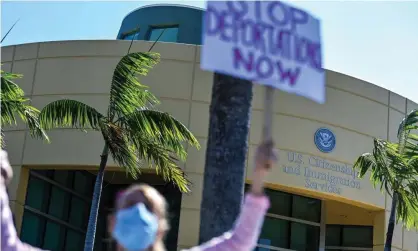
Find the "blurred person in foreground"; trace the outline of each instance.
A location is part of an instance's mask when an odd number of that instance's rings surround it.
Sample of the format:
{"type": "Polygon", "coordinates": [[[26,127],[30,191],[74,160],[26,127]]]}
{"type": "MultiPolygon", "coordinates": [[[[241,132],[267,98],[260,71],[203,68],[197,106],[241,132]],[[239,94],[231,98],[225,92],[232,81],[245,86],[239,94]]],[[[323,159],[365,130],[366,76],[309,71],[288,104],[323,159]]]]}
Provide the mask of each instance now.
{"type": "Polygon", "coordinates": [[[1,241],[0,245],[1,247],[0,251],[45,251],[31,246],[20,241],[19,237],[17,235],[12,213],[10,209],[7,188],[6,188],[13,176],[13,172],[8,160],[7,152],[0,150],[1,179],[0,182],[0,202],[1,212],[0,210],[1,218],[1,241]]]}
{"type": "MultiPolygon", "coordinates": [[[[163,240],[169,228],[167,217],[167,206],[164,197],[155,189],[148,185],[143,184],[141,185],[133,185],[118,194],[115,204],[117,210],[114,215],[109,215],[108,230],[117,243],[116,251],[166,251],[163,240]]],[[[189,251],[252,251],[256,246],[263,223],[266,212],[270,205],[269,198],[263,193],[264,181],[266,176],[271,166],[276,162],[277,158],[272,141],[267,141],[259,146],[256,153],[255,162],[255,166],[253,174],[251,188],[247,194],[239,217],[232,230],[199,246],[189,249],[189,251]]]]}

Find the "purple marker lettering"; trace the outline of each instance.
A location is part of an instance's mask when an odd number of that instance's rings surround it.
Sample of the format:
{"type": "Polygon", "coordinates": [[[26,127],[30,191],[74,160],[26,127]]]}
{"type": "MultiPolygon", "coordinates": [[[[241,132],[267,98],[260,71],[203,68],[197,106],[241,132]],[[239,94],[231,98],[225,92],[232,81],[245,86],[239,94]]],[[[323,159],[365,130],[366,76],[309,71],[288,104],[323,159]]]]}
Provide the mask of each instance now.
{"type": "Polygon", "coordinates": [[[293,86],[295,85],[300,73],[300,67],[296,67],[296,68],[293,73],[291,69],[284,69],[284,68],[281,61],[278,61],[277,64],[279,74],[280,78],[280,82],[283,82],[287,80],[288,78],[289,84],[289,85],[293,86]]]}
{"type": "Polygon", "coordinates": [[[308,48],[309,40],[303,37],[294,36],[295,41],[294,46],[295,44],[295,60],[299,62],[299,63],[303,63],[307,60],[308,54],[308,48]]]}
{"type": "Polygon", "coordinates": [[[290,7],[290,17],[291,21],[292,31],[295,31],[297,27],[297,25],[306,24],[308,21],[309,17],[307,13],[302,10],[292,7],[290,7]]]}
{"type": "Polygon", "coordinates": [[[263,34],[265,29],[263,24],[255,24],[253,32],[253,36],[254,46],[256,49],[262,51],[264,54],[266,50],[263,34]]]}
{"type": "Polygon", "coordinates": [[[254,41],[255,26],[252,20],[248,19],[244,20],[242,20],[241,25],[241,43],[245,46],[249,47],[253,47],[254,41]]]}
{"type": "Polygon", "coordinates": [[[321,46],[319,43],[315,43],[311,42],[312,43],[308,44],[308,52],[307,52],[310,64],[310,66],[320,72],[322,72],[323,71],[322,64],[321,46]]]}
{"type": "Polygon", "coordinates": [[[291,57],[291,42],[292,34],[290,30],[280,30],[280,31],[277,35],[276,43],[274,48],[276,53],[279,52],[280,52],[281,57],[283,57],[287,59],[290,59],[291,57]]]}
{"type": "Polygon", "coordinates": [[[205,33],[210,36],[216,35],[222,27],[221,28],[220,16],[216,9],[210,6],[209,5],[205,13],[205,33]]]}
{"type": "Polygon", "coordinates": [[[228,7],[229,10],[235,14],[237,18],[241,18],[245,16],[248,12],[248,3],[244,1],[227,1],[226,3],[228,7]]]}
{"type": "Polygon", "coordinates": [[[258,78],[258,79],[263,78],[270,78],[273,73],[273,64],[269,58],[263,55],[259,57],[256,64],[256,70],[258,78]]]}
{"type": "Polygon", "coordinates": [[[261,6],[262,3],[259,1],[255,1],[255,15],[257,22],[262,22],[261,6]]]}
{"type": "Polygon", "coordinates": [[[284,26],[288,24],[289,18],[289,14],[286,7],[285,8],[284,4],[278,1],[273,1],[275,2],[270,2],[268,6],[267,7],[267,12],[268,16],[273,23],[279,26],[284,26]],[[280,14],[281,12],[281,16],[280,14]]]}
{"type": "Polygon", "coordinates": [[[248,58],[246,60],[243,56],[241,50],[237,47],[236,46],[233,50],[234,63],[234,67],[235,69],[239,69],[241,64],[242,65],[243,65],[245,70],[250,73],[253,69],[254,56],[253,52],[249,52],[248,58]]]}
{"type": "Polygon", "coordinates": [[[220,15],[221,20],[220,21],[221,32],[220,39],[224,41],[229,42],[234,41],[232,42],[236,43],[238,39],[237,36],[237,22],[235,22],[235,15],[232,13],[228,11],[222,11],[220,15]]]}

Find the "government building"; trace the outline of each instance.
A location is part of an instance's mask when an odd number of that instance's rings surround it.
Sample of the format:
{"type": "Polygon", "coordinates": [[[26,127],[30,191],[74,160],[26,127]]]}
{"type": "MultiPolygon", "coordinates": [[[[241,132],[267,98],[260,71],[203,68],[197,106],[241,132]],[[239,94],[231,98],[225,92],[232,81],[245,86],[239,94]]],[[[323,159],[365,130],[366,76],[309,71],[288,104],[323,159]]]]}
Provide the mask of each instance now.
{"type": "MultiPolygon", "coordinates": [[[[268,177],[268,193],[272,202],[259,240],[258,251],[276,250],[283,251],[383,251],[392,197],[372,187],[368,178],[359,179],[352,166],[359,154],[372,151],[374,137],[395,141],[398,124],[408,111],[418,108],[417,104],[395,93],[351,76],[326,69],[326,103],[321,105],[301,97],[277,91],[274,100],[274,122],[273,133],[280,155],[279,163],[268,177]]],[[[148,51],[158,38],[152,50],[161,54],[161,61],[142,81],[163,102],[158,108],[171,114],[188,126],[201,143],[202,149],[188,148],[188,160],[181,166],[193,183],[190,194],[181,194],[174,186],[166,183],[150,169],[146,169],[137,181],[133,180],[110,159],[106,171],[100,210],[95,250],[112,251],[112,241],[106,230],[106,216],[113,211],[113,200],[117,191],[135,182],[144,182],[155,186],[169,201],[171,229],[165,242],[169,251],[190,247],[198,243],[201,198],[213,73],[200,70],[203,9],[173,5],[150,5],[133,10],[123,20],[116,40],[91,40],[44,42],[1,47],[1,62],[3,71],[24,74],[23,78],[16,81],[32,101],[32,105],[40,109],[49,102],[64,98],[80,100],[105,113],[109,100],[109,89],[114,68],[120,59],[129,52],[148,51]]],[[[90,131],[86,133],[71,129],[49,130],[50,144],[31,138],[24,124],[5,128],[7,149],[14,172],[14,178],[9,187],[10,201],[20,238],[33,245],[55,251],[77,251],[83,248],[94,182],[104,142],[99,133],[90,131]]],[[[263,116],[263,88],[255,85],[249,138],[248,167],[252,163],[255,149],[261,137],[263,116]]],[[[395,227],[392,251],[418,251],[418,233],[414,230],[409,231],[399,224],[395,227]]]]}

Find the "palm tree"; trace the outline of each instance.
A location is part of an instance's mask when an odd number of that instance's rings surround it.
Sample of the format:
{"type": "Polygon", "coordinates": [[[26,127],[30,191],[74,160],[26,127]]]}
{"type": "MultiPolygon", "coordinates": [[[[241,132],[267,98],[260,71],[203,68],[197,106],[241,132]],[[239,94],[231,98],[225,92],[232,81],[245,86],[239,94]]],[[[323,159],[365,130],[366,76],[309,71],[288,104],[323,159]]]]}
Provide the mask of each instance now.
{"type": "Polygon", "coordinates": [[[252,89],[252,83],[249,81],[238,79],[231,76],[215,73],[212,91],[212,98],[210,106],[210,113],[209,130],[207,146],[202,199],[201,206],[201,217],[199,243],[205,242],[214,237],[220,235],[227,230],[231,229],[240,211],[244,191],[245,177],[246,156],[248,148],[248,137],[251,108],[251,103],[253,94],[252,89]]]}
{"type": "Polygon", "coordinates": [[[13,79],[21,78],[23,76],[19,74],[14,74],[1,71],[1,92],[0,96],[1,102],[1,117],[0,124],[2,128],[0,138],[0,145],[3,149],[5,145],[3,134],[3,127],[6,125],[16,125],[17,121],[17,117],[21,117],[19,118],[28,125],[31,137],[43,139],[49,142],[49,138],[43,129],[42,129],[38,120],[39,110],[32,106],[28,104],[30,100],[24,96],[24,92],[17,84],[13,82],[13,79]]]}
{"type": "Polygon", "coordinates": [[[138,177],[143,160],[147,164],[155,167],[156,173],[161,175],[166,181],[175,183],[182,192],[187,192],[189,183],[183,172],[176,163],[177,158],[184,160],[187,154],[183,142],[187,142],[193,146],[199,147],[199,143],[190,131],[180,122],[168,114],[154,109],[154,105],[158,104],[158,99],[143,85],[137,79],[136,74],[145,76],[152,67],[159,62],[159,55],[155,53],[143,53],[139,52],[129,54],[123,57],[115,68],[110,89],[110,101],[106,115],[99,113],[96,109],[78,101],[66,99],[55,101],[45,106],[41,112],[40,119],[42,125],[48,129],[60,127],[69,127],[83,129],[87,128],[100,132],[103,137],[104,143],[98,174],[96,178],[84,249],[86,251],[92,251],[94,246],[95,233],[104,173],[109,154],[119,166],[125,169],[134,178],[138,177]]]}
{"type": "Polygon", "coordinates": [[[418,135],[411,133],[412,130],[418,129],[418,110],[412,110],[401,122],[398,129],[398,142],[394,143],[380,139],[374,139],[374,147],[372,153],[363,153],[357,160],[353,166],[359,170],[359,176],[364,177],[369,170],[371,173],[370,179],[374,186],[380,183],[380,190],[385,190],[392,198],[391,210],[386,237],[385,247],[385,251],[391,251],[393,233],[396,222],[402,221],[405,227],[409,228],[418,226],[418,183],[417,179],[418,171],[418,135]]]}

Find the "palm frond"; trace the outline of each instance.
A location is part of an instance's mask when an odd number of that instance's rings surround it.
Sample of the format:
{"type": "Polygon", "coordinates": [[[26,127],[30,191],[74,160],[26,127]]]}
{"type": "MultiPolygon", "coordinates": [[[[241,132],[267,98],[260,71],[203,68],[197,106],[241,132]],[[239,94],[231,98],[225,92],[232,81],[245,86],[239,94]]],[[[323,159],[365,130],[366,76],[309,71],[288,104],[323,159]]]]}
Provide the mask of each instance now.
{"type": "Polygon", "coordinates": [[[149,53],[138,52],[134,53],[131,53],[125,56],[120,60],[115,69],[112,80],[110,92],[110,108],[109,110],[112,118],[115,113],[124,115],[129,114],[135,111],[135,109],[160,103],[158,100],[153,94],[147,90],[147,86],[140,84],[137,75],[146,76],[151,68],[159,62],[159,54],[155,53],[149,53]]]}
{"type": "Polygon", "coordinates": [[[408,140],[410,136],[410,131],[413,130],[418,129],[418,110],[412,110],[401,122],[398,128],[398,133],[397,133],[400,146],[400,152],[402,153],[404,149],[405,145],[408,140]]]}
{"type": "Polygon", "coordinates": [[[188,181],[183,172],[176,164],[176,159],[170,156],[170,151],[164,148],[152,140],[146,137],[140,137],[132,138],[127,130],[112,123],[103,123],[101,131],[103,136],[111,154],[116,163],[123,168],[134,178],[136,179],[140,173],[140,167],[142,167],[144,162],[151,168],[155,168],[156,172],[163,177],[163,179],[169,182],[172,182],[179,187],[182,192],[189,192],[188,186],[190,182],[188,181]]]}
{"type": "Polygon", "coordinates": [[[32,137],[47,140],[45,141],[49,142],[49,138],[40,124],[39,119],[38,121],[39,112],[36,108],[26,104],[27,99],[22,98],[18,100],[1,100],[1,125],[3,126],[6,124],[12,125],[17,123],[16,115],[20,117],[20,119],[28,125],[29,131],[32,137]]]}
{"type": "Polygon", "coordinates": [[[132,177],[136,179],[140,173],[140,162],[136,152],[135,146],[129,141],[129,136],[127,132],[122,128],[112,123],[109,122],[100,124],[102,134],[104,138],[106,144],[115,162],[121,167],[125,169],[132,177]]]}
{"type": "Polygon", "coordinates": [[[50,129],[60,127],[69,127],[81,129],[86,129],[90,128],[96,130],[100,130],[100,125],[106,118],[96,110],[96,109],[76,100],[62,99],[64,100],[58,100],[50,103],[43,108],[40,114],[39,120],[43,128],[50,129]]]}
{"type": "Polygon", "coordinates": [[[199,148],[200,146],[198,141],[185,125],[167,113],[148,109],[144,109],[142,110],[138,110],[124,117],[120,118],[121,125],[129,131],[131,137],[140,137],[147,135],[164,148],[168,149],[180,157],[181,160],[185,160],[187,156],[187,152],[183,144],[183,141],[195,147],[199,148]]]}
{"type": "Polygon", "coordinates": [[[418,181],[414,179],[410,181],[407,185],[397,191],[398,195],[398,201],[396,210],[397,216],[397,222],[403,222],[405,226],[409,229],[413,227],[416,228],[418,227],[418,202],[416,198],[418,197],[418,181]]]}
{"type": "Polygon", "coordinates": [[[190,182],[187,178],[185,174],[182,170],[177,164],[175,159],[169,149],[165,148],[151,139],[147,137],[136,137],[131,139],[136,148],[139,158],[146,161],[150,168],[155,168],[157,174],[162,176],[165,181],[171,182],[178,187],[181,192],[190,192],[189,188],[190,182]]]}
{"type": "Polygon", "coordinates": [[[365,153],[358,157],[358,158],[353,166],[353,168],[359,170],[359,177],[362,178],[364,177],[367,172],[372,170],[376,169],[376,165],[377,165],[373,156],[371,153],[365,153]]]}
{"type": "Polygon", "coordinates": [[[3,71],[1,71],[1,100],[9,100],[18,99],[24,96],[24,91],[16,84],[11,80],[13,79],[20,78],[23,76],[19,74],[8,73],[3,71]]]}

